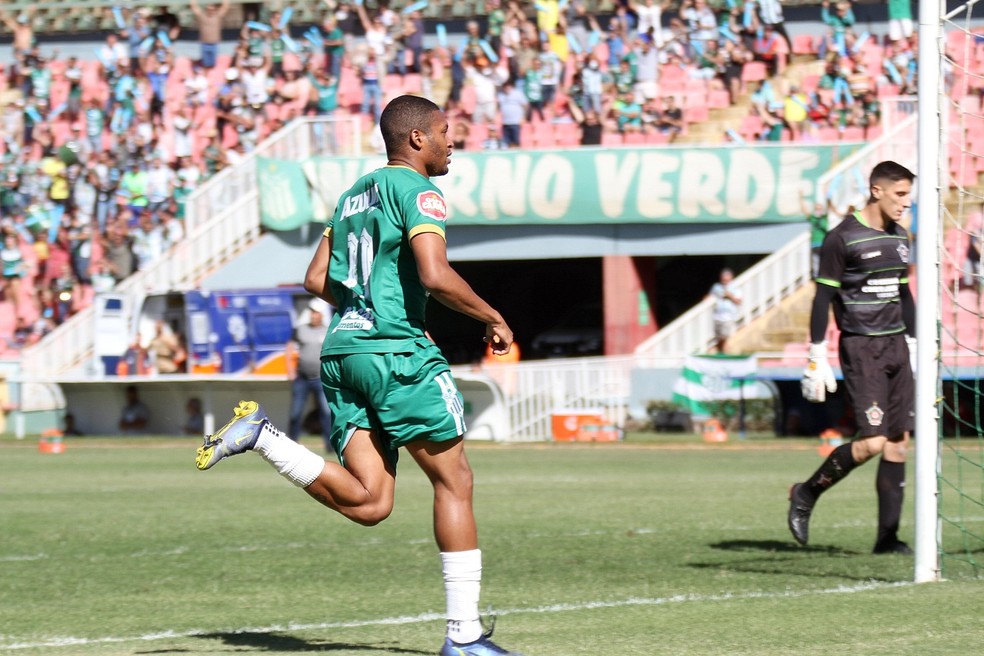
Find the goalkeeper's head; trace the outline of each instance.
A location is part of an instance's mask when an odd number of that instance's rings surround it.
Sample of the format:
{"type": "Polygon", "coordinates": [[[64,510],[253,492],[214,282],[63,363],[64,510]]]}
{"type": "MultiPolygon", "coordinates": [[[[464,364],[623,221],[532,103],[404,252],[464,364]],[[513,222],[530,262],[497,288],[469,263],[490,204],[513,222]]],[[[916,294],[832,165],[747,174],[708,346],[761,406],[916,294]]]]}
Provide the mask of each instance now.
{"type": "Polygon", "coordinates": [[[871,173],[869,183],[870,194],[868,204],[877,206],[884,221],[899,221],[911,204],[912,185],[915,175],[907,168],[893,161],[883,161],[874,167],[871,173]]]}

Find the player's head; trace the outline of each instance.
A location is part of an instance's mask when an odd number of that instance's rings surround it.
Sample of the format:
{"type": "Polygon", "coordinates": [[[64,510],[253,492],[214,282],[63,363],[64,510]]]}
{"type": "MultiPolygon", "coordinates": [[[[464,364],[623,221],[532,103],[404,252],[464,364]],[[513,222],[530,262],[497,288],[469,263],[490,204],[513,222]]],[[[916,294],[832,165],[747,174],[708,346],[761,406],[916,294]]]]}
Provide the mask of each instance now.
{"type": "Polygon", "coordinates": [[[448,123],[444,113],[436,104],[422,97],[407,95],[402,95],[389,102],[382,113],[380,121],[380,128],[386,148],[387,156],[391,161],[396,159],[407,160],[423,169],[429,177],[443,175],[448,172],[449,158],[453,146],[448,137],[448,123]]]}
{"type": "Polygon", "coordinates": [[[869,181],[870,194],[869,203],[877,205],[884,219],[894,221],[899,221],[905,212],[911,205],[912,184],[915,176],[909,169],[893,161],[883,161],[874,167],[871,173],[869,181]]]}

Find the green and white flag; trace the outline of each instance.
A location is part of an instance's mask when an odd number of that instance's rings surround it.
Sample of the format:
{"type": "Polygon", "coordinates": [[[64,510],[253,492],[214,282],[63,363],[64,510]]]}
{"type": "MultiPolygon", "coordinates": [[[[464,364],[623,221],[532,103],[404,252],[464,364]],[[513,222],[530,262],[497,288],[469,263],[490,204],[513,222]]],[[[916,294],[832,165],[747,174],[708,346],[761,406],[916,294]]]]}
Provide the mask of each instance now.
{"type": "Polygon", "coordinates": [[[752,356],[737,356],[715,355],[713,356],[688,356],[683,369],[673,388],[673,401],[695,416],[711,416],[705,403],[709,401],[747,399],[758,398],[758,384],[756,380],[757,360],[752,356]]]}

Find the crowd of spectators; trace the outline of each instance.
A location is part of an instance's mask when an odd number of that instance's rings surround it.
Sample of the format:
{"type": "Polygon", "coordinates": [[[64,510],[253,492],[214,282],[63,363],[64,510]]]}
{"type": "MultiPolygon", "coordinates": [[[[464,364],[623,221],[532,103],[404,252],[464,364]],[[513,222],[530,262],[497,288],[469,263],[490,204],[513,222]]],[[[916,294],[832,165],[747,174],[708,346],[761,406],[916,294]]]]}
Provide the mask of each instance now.
{"type": "Polygon", "coordinates": [[[708,115],[708,107],[727,107],[751,98],[748,118],[726,137],[734,140],[822,139],[826,131],[869,130],[879,125],[879,92],[906,93],[914,91],[916,46],[911,17],[902,15],[895,1],[887,41],[857,30],[849,1],[817,7],[825,32],[818,38],[789,38],[779,0],[622,0],[610,15],[596,16],[579,0],[485,0],[483,19],[469,21],[462,35],[448,35],[442,25],[425,25],[421,1],[398,10],[379,0],[371,10],[360,1],[326,0],[320,25],[292,25],[290,10],[244,15],[232,54],[220,52],[231,8],[228,0],[205,4],[191,0],[198,45],[197,57],[178,56],[183,26],[167,9],[111,9],[116,26],[89,57],[62,57],[37,42],[30,11],[0,17],[12,36],[14,57],[0,71],[0,208],[2,291],[12,321],[0,321],[0,350],[34,343],[75,311],[135,271],[151,265],[183,237],[185,199],[206,180],[253,150],[262,139],[298,115],[354,114],[369,135],[389,95],[407,92],[424,94],[449,111],[456,147],[468,150],[550,145],[673,142],[708,115]],[[826,64],[822,73],[784,79],[792,55],[808,53],[826,64]]]}

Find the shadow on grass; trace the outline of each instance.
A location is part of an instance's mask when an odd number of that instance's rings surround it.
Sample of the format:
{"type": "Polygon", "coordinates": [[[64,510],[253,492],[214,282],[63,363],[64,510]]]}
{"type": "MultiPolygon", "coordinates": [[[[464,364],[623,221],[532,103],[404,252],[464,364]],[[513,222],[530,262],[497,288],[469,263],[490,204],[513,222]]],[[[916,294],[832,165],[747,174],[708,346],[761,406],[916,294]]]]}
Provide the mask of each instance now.
{"type": "Polygon", "coordinates": [[[822,553],[830,555],[846,556],[859,555],[859,552],[829,545],[823,546],[812,545],[802,546],[790,541],[766,540],[727,540],[708,545],[714,549],[729,551],[783,553],[809,553],[813,554],[822,553]]]}
{"type": "Polygon", "coordinates": [[[235,647],[247,647],[255,649],[276,652],[322,652],[345,651],[364,651],[368,653],[405,654],[431,654],[432,652],[375,644],[364,644],[342,643],[326,641],[307,640],[294,636],[277,633],[251,632],[218,632],[214,633],[202,634],[196,637],[208,639],[219,639],[227,645],[235,647]]]}
{"type": "Polygon", "coordinates": [[[688,567],[703,570],[729,571],[737,573],[803,577],[857,581],[895,582],[896,578],[875,575],[868,567],[859,567],[855,572],[850,564],[855,558],[865,555],[860,552],[831,545],[820,545],[800,546],[792,542],[773,540],[730,540],[709,544],[712,549],[739,554],[759,554],[756,556],[732,560],[688,563],[688,567]]]}

